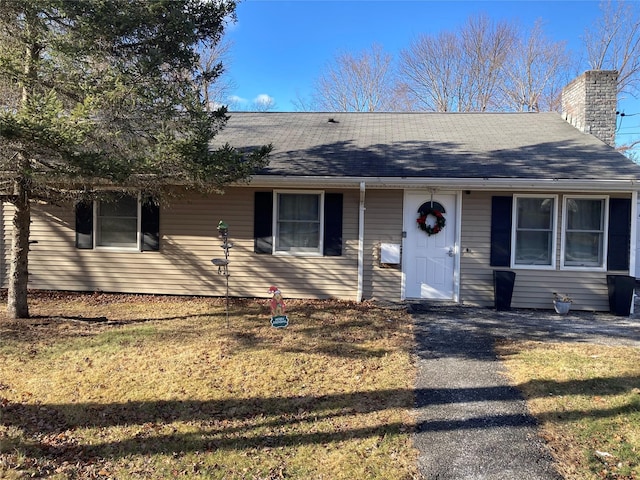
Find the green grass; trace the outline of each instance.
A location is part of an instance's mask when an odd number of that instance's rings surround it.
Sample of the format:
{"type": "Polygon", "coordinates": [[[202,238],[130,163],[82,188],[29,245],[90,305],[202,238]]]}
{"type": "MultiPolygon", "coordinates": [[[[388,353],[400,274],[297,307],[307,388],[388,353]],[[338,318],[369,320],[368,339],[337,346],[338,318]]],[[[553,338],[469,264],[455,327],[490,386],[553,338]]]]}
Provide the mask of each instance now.
{"type": "Polygon", "coordinates": [[[532,342],[522,343],[513,342],[501,345],[499,350],[506,363],[510,378],[524,392],[530,410],[540,421],[543,435],[549,444],[566,479],[616,479],[635,480],[640,478],[640,349],[627,347],[614,347],[583,344],[545,344],[532,342]]]}
{"type": "Polygon", "coordinates": [[[30,321],[0,322],[0,415],[0,477],[159,479],[163,478],[250,479],[293,478],[307,479],[416,478],[416,453],[411,443],[414,370],[410,355],[412,341],[411,322],[406,313],[365,304],[338,302],[289,302],[290,327],[278,330],[270,326],[266,301],[234,301],[228,327],[223,302],[213,299],[93,295],[43,296],[32,299],[30,321]]]}

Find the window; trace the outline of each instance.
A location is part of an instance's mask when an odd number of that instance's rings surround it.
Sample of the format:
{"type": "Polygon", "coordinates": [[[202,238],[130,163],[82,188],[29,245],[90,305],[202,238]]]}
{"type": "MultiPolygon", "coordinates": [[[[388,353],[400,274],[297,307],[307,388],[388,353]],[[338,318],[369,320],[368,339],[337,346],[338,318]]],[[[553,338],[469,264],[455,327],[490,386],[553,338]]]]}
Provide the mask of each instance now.
{"type": "Polygon", "coordinates": [[[81,202],[76,205],[76,249],[109,248],[124,249],[140,251],[156,251],[160,249],[159,221],[160,209],[158,204],[150,197],[146,197],[141,202],[137,196],[126,195],[107,199],[81,202]]]}
{"type": "Polygon", "coordinates": [[[553,196],[546,197],[530,196],[514,196],[514,216],[513,243],[515,247],[512,251],[512,257],[511,262],[514,267],[531,267],[535,268],[555,266],[556,212],[557,197],[553,196]]]}
{"type": "Polygon", "coordinates": [[[324,196],[321,192],[276,192],[275,239],[275,252],[322,254],[323,248],[322,243],[323,235],[323,220],[322,216],[324,196]]]}
{"type": "Polygon", "coordinates": [[[131,196],[125,196],[107,200],[102,200],[97,202],[96,225],[96,246],[126,248],[137,248],[138,242],[138,199],[131,196]]]}
{"type": "Polygon", "coordinates": [[[564,195],[562,202],[562,225],[558,225],[559,208],[558,195],[548,196],[531,194],[508,196],[493,196],[491,200],[490,266],[529,269],[546,269],[555,268],[556,258],[560,259],[560,268],[567,270],[610,271],[628,270],[630,263],[632,212],[632,198],[610,198],[605,195],[564,195]],[[561,247],[557,253],[556,238],[561,239],[561,247]]]}
{"type": "Polygon", "coordinates": [[[254,196],[254,253],[263,255],[304,253],[306,247],[308,255],[343,256],[343,194],[338,192],[300,191],[255,191],[254,196]],[[302,204],[306,204],[309,211],[308,220],[293,221],[293,208],[287,205],[295,202],[296,195],[302,195],[301,202],[297,208],[303,208],[302,204]],[[311,244],[319,244],[317,248],[313,248],[309,245],[305,246],[302,240],[305,236],[311,244]],[[295,241],[295,234],[286,231],[297,228],[300,234],[295,241]],[[319,235],[309,235],[309,231],[319,230],[319,235]],[[303,226],[307,223],[307,234],[302,234],[303,226]],[[282,208],[277,207],[282,196],[282,208]],[[316,205],[319,211],[311,216],[310,211],[316,212],[316,205]],[[299,223],[298,227],[294,227],[295,223],[299,223]]]}
{"type": "Polygon", "coordinates": [[[563,216],[564,220],[563,245],[563,266],[570,267],[595,267],[604,268],[606,245],[605,246],[606,237],[605,226],[607,222],[606,216],[607,208],[607,198],[601,197],[596,198],[590,197],[567,196],[564,200],[563,216]]]}

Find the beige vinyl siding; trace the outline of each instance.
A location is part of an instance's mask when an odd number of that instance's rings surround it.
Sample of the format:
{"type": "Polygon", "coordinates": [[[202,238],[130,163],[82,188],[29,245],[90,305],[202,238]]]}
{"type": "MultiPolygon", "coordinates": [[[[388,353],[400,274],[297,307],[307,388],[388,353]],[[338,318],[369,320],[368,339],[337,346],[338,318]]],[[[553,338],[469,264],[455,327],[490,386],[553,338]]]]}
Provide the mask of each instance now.
{"type": "Polygon", "coordinates": [[[494,297],[493,290],[493,269],[489,266],[490,244],[491,209],[491,193],[470,191],[472,192],[462,194],[462,211],[460,245],[460,301],[464,304],[483,306],[492,306],[494,297]]]}
{"type": "MultiPolygon", "coordinates": [[[[31,239],[39,242],[31,246],[29,287],[37,289],[224,296],[226,292],[226,277],[217,274],[217,269],[210,259],[225,257],[215,228],[221,219],[229,223],[229,239],[233,244],[230,253],[229,293],[233,296],[248,297],[268,297],[269,285],[277,285],[287,298],[328,298],[355,299],[357,294],[357,221],[359,197],[358,192],[345,192],[343,204],[343,255],[336,257],[306,257],[254,254],[253,226],[254,188],[230,188],[225,195],[198,196],[191,194],[182,198],[171,198],[169,204],[161,204],[160,221],[161,248],[158,252],[112,251],[106,249],[80,250],[75,248],[75,219],[73,205],[55,206],[33,205],[31,239]]],[[[11,229],[11,219],[4,215],[5,232],[11,229]]]]}
{"type": "MultiPolygon", "coordinates": [[[[37,242],[30,245],[29,288],[58,290],[225,296],[227,283],[210,260],[224,255],[216,228],[220,219],[228,222],[231,241],[229,291],[233,297],[268,297],[269,285],[278,285],[286,298],[322,298],[357,299],[359,190],[326,190],[343,193],[343,251],[340,257],[266,255],[254,253],[253,227],[254,187],[229,188],[225,195],[202,196],[191,194],[172,199],[161,205],[160,222],[161,248],[159,252],[81,250],[75,249],[75,219],[73,205],[54,206],[33,204],[32,211],[31,240],[37,242]]],[[[400,300],[402,277],[401,266],[380,266],[379,249],[382,242],[402,244],[403,193],[402,189],[366,190],[363,287],[363,299],[400,300]]],[[[493,307],[493,270],[510,268],[489,266],[492,195],[512,195],[519,192],[503,192],[497,193],[472,191],[462,194],[460,300],[464,304],[493,307]]],[[[562,271],[559,263],[561,232],[558,228],[557,252],[558,260],[556,271],[517,269],[512,307],[517,308],[552,308],[552,292],[566,293],[573,298],[573,309],[608,311],[606,272],[562,271]]],[[[2,271],[3,287],[7,287],[13,208],[5,203],[2,210],[4,229],[2,241],[2,271]]],[[[562,194],[557,199],[562,206],[562,194]]]]}
{"type": "MultiPolygon", "coordinates": [[[[560,270],[560,257],[562,214],[562,195],[558,196],[559,207],[557,247],[557,262],[555,270],[510,269],[509,267],[493,267],[489,265],[490,249],[491,197],[495,195],[509,196],[519,192],[490,193],[486,192],[472,192],[463,195],[461,245],[461,301],[466,304],[482,306],[493,306],[494,297],[493,288],[493,270],[511,270],[517,272],[512,301],[512,308],[552,308],[553,292],[566,293],[573,299],[572,309],[604,311],[608,310],[607,272],[571,271],[560,270]]],[[[625,274],[628,272],[613,272],[625,274]]]]}
{"type": "Polygon", "coordinates": [[[380,243],[387,243],[402,244],[403,190],[367,190],[366,198],[364,250],[363,295],[364,299],[399,301],[401,297],[401,286],[402,278],[401,265],[380,266],[380,243]]]}
{"type": "Polygon", "coordinates": [[[7,287],[8,271],[11,240],[11,229],[6,227],[7,225],[11,226],[11,220],[8,216],[8,209],[5,203],[0,203],[0,220],[4,227],[0,236],[0,285],[3,289],[7,287]]]}

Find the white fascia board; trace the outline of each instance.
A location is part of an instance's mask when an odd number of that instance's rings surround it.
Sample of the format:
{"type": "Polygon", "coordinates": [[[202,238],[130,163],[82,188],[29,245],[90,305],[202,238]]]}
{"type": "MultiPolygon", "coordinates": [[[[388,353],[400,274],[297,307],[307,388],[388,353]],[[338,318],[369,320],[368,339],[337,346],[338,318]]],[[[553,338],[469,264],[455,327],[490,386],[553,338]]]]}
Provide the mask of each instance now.
{"type": "Polygon", "coordinates": [[[337,188],[359,188],[364,181],[368,189],[383,188],[402,188],[439,187],[454,190],[495,190],[544,191],[559,190],[565,192],[613,192],[618,191],[623,192],[640,191],[640,179],[623,179],[619,180],[593,179],[582,180],[576,179],[549,179],[487,178],[478,179],[474,178],[430,178],[370,177],[299,176],[260,175],[252,178],[248,185],[255,187],[279,187],[283,186],[337,188]]]}

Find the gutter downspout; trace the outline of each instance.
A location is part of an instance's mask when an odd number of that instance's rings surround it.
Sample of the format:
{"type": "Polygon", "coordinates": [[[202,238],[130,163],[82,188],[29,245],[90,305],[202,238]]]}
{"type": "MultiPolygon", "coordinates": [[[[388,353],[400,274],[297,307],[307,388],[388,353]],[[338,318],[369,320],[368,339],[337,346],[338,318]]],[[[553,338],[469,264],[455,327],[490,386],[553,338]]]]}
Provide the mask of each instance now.
{"type": "Polygon", "coordinates": [[[630,256],[629,275],[632,276],[637,277],[639,272],[636,271],[638,243],[639,239],[637,234],[638,228],[638,192],[633,190],[631,201],[631,215],[630,248],[630,256]]]}
{"type": "MultiPolygon", "coordinates": [[[[632,193],[631,204],[631,225],[629,265],[629,276],[637,278],[639,273],[636,268],[637,263],[638,243],[640,240],[638,237],[638,191],[634,190],[632,193]]],[[[635,314],[636,290],[634,289],[631,305],[630,312],[631,315],[635,314]]]]}
{"type": "Polygon", "coordinates": [[[365,183],[363,180],[360,184],[359,218],[358,231],[358,280],[356,301],[361,302],[363,298],[364,270],[364,220],[366,207],[365,206],[365,194],[366,188],[365,183]]]}

